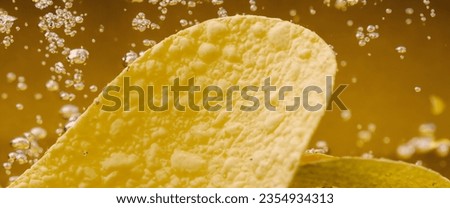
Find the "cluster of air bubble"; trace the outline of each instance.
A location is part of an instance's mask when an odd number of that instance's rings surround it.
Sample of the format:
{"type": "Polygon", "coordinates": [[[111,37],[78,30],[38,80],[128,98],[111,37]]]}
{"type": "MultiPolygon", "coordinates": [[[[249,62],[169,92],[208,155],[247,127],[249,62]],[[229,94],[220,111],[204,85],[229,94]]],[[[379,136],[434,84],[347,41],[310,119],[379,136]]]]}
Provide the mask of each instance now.
{"type": "MultiPolygon", "coordinates": [[[[46,50],[53,54],[59,53],[61,48],[61,54],[66,56],[66,58],[70,65],[79,64],[85,64],[89,56],[89,52],[82,47],[72,49],[65,46],[66,41],[64,36],[73,37],[77,34],[76,28],[83,23],[85,14],[78,15],[77,11],[72,11],[71,9],[73,5],[73,0],[61,0],[64,6],[54,6],[54,12],[49,12],[40,17],[40,21],[38,24],[39,28],[44,32],[44,37],[47,42],[46,50]],[[63,33],[59,34],[62,28],[63,33]]],[[[39,9],[43,9],[53,4],[53,1],[44,1],[36,1],[36,7],[39,9]],[[47,5],[46,7],[42,7],[42,5],[47,5]]],[[[61,66],[60,62],[55,64],[61,66]]],[[[79,28],[83,31],[83,26],[79,28]]],[[[55,87],[49,87],[51,89],[55,89],[55,87]]],[[[50,86],[54,86],[54,84],[50,84],[50,86]]],[[[54,91],[56,90],[49,90],[54,91]]]]}
{"type": "Polygon", "coordinates": [[[42,10],[43,9],[44,9],[52,5],[53,5],[53,1],[51,0],[31,0],[35,3],[35,7],[42,10]]]}
{"type": "Polygon", "coordinates": [[[376,131],[376,125],[373,123],[369,123],[367,126],[367,128],[362,128],[364,127],[360,124],[357,125],[358,132],[357,133],[357,146],[360,147],[365,146],[363,145],[371,141],[376,131]]]}
{"type": "MultiPolygon", "coordinates": [[[[367,4],[367,1],[365,0],[334,0],[334,7],[339,10],[344,11],[345,11],[350,7],[354,6],[360,3],[360,4],[365,5],[367,4]]],[[[324,0],[324,4],[329,7],[332,5],[332,1],[330,0],[324,0]]]]}
{"type": "MultiPolygon", "coordinates": [[[[431,9],[430,3],[431,5],[431,1],[429,0],[423,0],[423,3],[426,9],[429,13],[428,12],[428,16],[432,18],[436,17],[437,13],[436,15],[436,10],[432,8],[431,9]]],[[[422,22],[426,22],[427,20],[426,14],[422,13],[419,13],[420,19],[422,22]]],[[[410,9],[411,13],[410,11],[411,16],[412,14],[414,10],[412,9],[410,9]]]]}
{"type": "Polygon", "coordinates": [[[158,29],[159,29],[159,25],[155,24],[157,23],[152,23],[150,20],[146,18],[145,13],[141,12],[140,11],[132,21],[132,28],[135,30],[142,32],[146,31],[149,28],[153,29],[151,30],[158,29]]]}
{"type": "MultiPolygon", "coordinates": [[[[21,76],[17,76],[14,72],[8,72],[6,75],[6,77],[7,83],[16,84],[16,90],[20,91],[24,91],[27,90],[28,86],[25,81],[25,77],[21,76]]],[[[16,103],[16,109],[20,111],[24,109],[24,105],[21,103],[16,103]]],[[[1,97],[4,101],[5,100],[8,98],[8,94],[2,92],[1,97]]]]}
{"type": "MultiPolygon", "coordinates": [[[[13,150],[8,153],[8,159],[3,163],[3,167],[7,175],[10,176],[9,181],[12,182],[18,177],[13,174],[12,176],[14,164],[21,165],[28,165],[28,167],[37,162],[45,150],[40,146],[39,142],[47,137],[47,130],[39,126],[35,126],[29,131],[20,136],[14,138],[10,141],[10,145],[13,150]]],[[[66,104],[60,108],[59,112],[63,119],[66,121],[65,124],[60,123],[58,128],[56,129],[55,133],[60,136],[66,131],[73,126],[75,122],[78,118],[80,114],[80,110],[77,106],[70,104],[66,104]]],[[[39,114],[36,117],[38,125],[42,125],[42,118],[39,114]]]]}
{"type": "Polygon", "coordinates": [[[379,26],[377,25],[368,25],[366,28],[362,27],[358,27],[356,32],[355,36],[358,41],[358,45],[362,47],[365,46],[371,41],[379,38],[379,36],[380,36],[378,32],[379,26]]]}
{"type": "Polygon", "coordinates": [[[125,66],[127,66],[136,60],[139,56],[136,52],[132,51],[130,51],[125,54],[125,55],[122,59],[124,67],[125,66]]]}
{"type": "Polygon", "coordinates": [[[250,8],[250,10],[254,12],[257,11],[258,8],[256,4],[256,0],[249,0],[250,8]]]}
{"type": "Polygon", "coordinates": [[[75,105],[71,104],[67,104],[63,106],[62,106],[59,111],[60,114],[66,122],[63,124],[64,123],[60,123],[58,128],[56,130],[56,134],[60,136],[74,125],[76,121],[80,115],[81,114],[79,108],[75,105]]]}
{"type": "Polygon", "coordinates": [[[405,58],[404,54],[406,54],[407,50],[408,49],[404,46],[397,46],[395,49],[398,54],[400,54],[400,58],[403,59],[405,58]]]}
{"type": "Polygon", "coordinates": [[[30,166],[36,162],[40,158],[44,151],[42,147],[40,146],[38,141],[47,138],[47,132],[43,127],[35,126],[31,130],[26,132],[22,135],[12,139],[10,142],[10,146],[12,147],[13,151],[9,152],[7,161],[3,163],[3,167],[5,171],[6,175],[10,176],[9,180],[10,182],[14,181],[17,176],[11,176],[14,165],[26,165],[30,166]]]}
{"type": "Polygon", "coordinates": [[[24,76],[18,76],[13,72],[8,72],[6,75],[6,79],[8,83],[15,84],[16,84],[16,89],[19,91],[24,91],[28,89],[28,85],[26,84],[26,80],[24,76]]]}
{"type": "MultiPolygon", "coordinates": [[[[74,69],[73,73],[67,71],[66,68],[62,62],[57,62],[54,66],[50,67],[50,71],[54,73],[51,77],[46,83],[45,85],[48,91],[53,92],[58,92],[61,99],[65,101],[73,101],[77,96],[73,93],[68,92],[61,89],[60,84],[64,85],[65,89],[69,89],[73,88],[76,91],[83,91],[85,88],[85,84],[83,80],[83,71],[78,69],[74,69]]],[[[91,92],[96,92],[97,88],[94,84],[89,88],[91,92]]]]}
{"type": "Polygon", "coordinates": [[[403,144],[397,147],[397,156],[402,159],[408,159],[412,158],[415,154],[427,154],[433,152],[439,157],[443,158],[449,156],[450,146],[450,140],[445,138],[439,139],[435,136],[436,126],[432,123],[426,123],[419,126],[419,135],[410,139],[410,140],[403,144]]]}
{"type": "Polygon", "coordinates": [[[58,48],[64,48],[65,42],[64,38],[60,38],[58,34],[54,32],[48,31],[44,34],[45,39],[48,41],[48,45],[46,46],[46,50],[53,54],[58,53],[58,48]]]}
{"type": "MultiPolygon", "coordinates": [[[[132,19],[131,23],[132,29],[140,32],[144,32],[148,30],[158,30],[162,27],[156,22],[158,21],[162,22],[166,20],[166,16],[168,13],[170,7],[177,6],[183,6],[187,8],[187,14],[192,17],[193,13],[193,9],[197,7],[198,4],[209,3],[215,6],[219,6],[217,13],[218,17],[228,17],[228,12],[222,5],[226,2],[223,0],[197,1],[195,0],[148,0],[147,2],[152,5],[156,6],[159,12],[158,19],[152,20],[149,19],[144,12],[140,12],[132,19]]],[[[124,66],[127,66],[139,57],[143,52],[137,52],[131,50],[122,57],[124,66]]],[[[183,28],[198,24],[200,22],[196,19],[183,18],[179,19],[179,25],[183,28]]],[[[249,8],[251,12],[257,11],[258,7],[255,0],[249,0],[249,8]]],[[[142,44],[147,47],[151,47],[155,45],[157,41],[145,39],[142,44]]],[[[132,0],[132,2],[139,3],[145,2],[142,0],[132,0]]]]}
{"type": "MultiPolygon", "coordinates": [[[[76,29],[79,25],[82,32],[83,30],[84,26],[81,26],[86,15],[80,14],[79,16],[76,11],[72,11],[73,0],[59,0],[64,5],[60,6],[54,6],[54,12],[49,12],[42,16],[38,25],[41,30],[43,31],[46,42],[47,40],[46,50],[52,54],[56,54],[60,53],[66,57],[66,61],[59,61],[49,68],[52,73],[50,78],[45,84],[46,89],[51,92],[56,92],[62,100],[72,102],[76,97],[75,92],[70,92],[70,88],[74,91],[81,91],[85,89],[85,84],[82,78],[84,73],[80,67],[85,65],[89,57],[89,51],[81,46],[78,48],[71,48],[65,47],[66,43],[66,40],[64,36],[73,37],[78,33],[76,29]],[[65,87],[63,91],[61,86],[65,87]]],[[[37,1],[35,6],[39,9],[44,9],[54,3],[53,1],[37,1]]],[[[98,91],[96,86],[91,86],[90,88],[92,92],[98,91]]],[[[100,30],[104,30],[104,28],[100,28],[100,30]]],[[[84,96],[87,97],[86,93],[84,96]]]]}
{"type": "Polygon", "coordinates": [[[77,30],[74,29],[77,25],[82,23],[84,19],[83,20],[83,15],[76,15],[75,12],[70,11],[68,8],[57,8],[55,12],[55,13],[50,12],[41,17],[38,25],[41,30],[46,31],[51,31],[56,29],[63,28],[64,33],[67,35],[72,37],[76,35],[77,31],[77,30]]]}
{"type": "Polygon", "coordinates": [[[320,140],[321,141],[317,141],[315,147],[308,149],[304,152],[311,154],[327,154],[329,151],[329,147],[326,141],[320,140]]]}
{"type": "MultiPolygon", "coordinates": [[[[427,11],[429,12],[428,15],[422,12],[418,13],[420,21],[421,21],[424,25],[427,20],[427,16],[428,17],[434,18],[436,15],[436,10],[430,7],[431,1],[429,0],[423,0],[423,3],[427,11]]],[[[409,25],[413,24],[414,20],[414,14],[416,14],[415,10],[409,7],[404,9],[404,13],[406,14],[405,25],[409,25]]],[[[395,48],[395,50],[399,55],[400,59],[404,59],[406,54],[407,50],[406,46],[400,45],[395,48]]],[[[394,11],[390,8],[386,8],[385,12],[389,15],[393,13],[394,11]]],[[[427,40],[431,40],[431,36],[427,34],[426,38],[427,40]]],[[[385,16],[381,19],[386,20],[385,16]]]]}
{"type": "Polygon", "coordinates": [[[0,33],[3,34],[4,34],[1,44],[3,44],[6,49],[8,47],[14,42],[13,35],[9,34],[11,33],[11,28],[13,27],[15,19],[16,21],[17,19],[18,18],[8,15],[8,13],[6,11],[0,8],[0,33]]]}
{"type": "Polygon", "coordinates": [[[85,64],[89,56],[89,51],[83,48],[77,48],[75,49],[70,50],[67,56],[67,59],[70,64],[85,64]]]}
{"type": "MultiPolygon", "coordinates": [[[[89,52],[82,47],[76,48],[72,48],[65,47],[67,37],[74,37],[77,33],[77,27],[83,23],[85,15],[78,15],[76,11],[72,11],[73,0],[33,0],[37,9],[50,9],[50,6],[54,5],[53,10],[41,16],[38,25],[44,36],[44,40],[40,40],[41,43],[47,42],[45,48],[50,54],[44,54],[47,58],[52,54],[62,53],[67,59],[59,61],[50,67],[51,74],[50,79],[44,84],[47,90],[58,94],[61,100],[71,102],[76,98],[75,92],[85,90],[85,85],[83,78],[83,71],[79,68],[85,65],[89,57],[89,52]]],[[[8,155],[8,160],[2,164],[6,174],[10,176],[10,183],[18,176],[12,176],[20,174],[19,171],[13,171],[13,165],[32,165],[41,157],[43,150],[39,142],[47,136],[47,130],[40,127],[43,123],[43,117],[36,114],[35,119],[38,126],[11,140],[11,146],[13,150],[8,155]]],[[[61,135],[74,124],[80,114],[79,108],[72,104],[66,104],[60,109],[60,113],[65,122],[60,124],[54,133],[61,135]]],[[[19,76],[12,72],[6,73],[6,79],[8,83],[16,85],[17,91],[24,91],[28,89],[25,77],[19,76]]],[[[0,11],[0,33],[9,34],[16,18],[9,16],[6,12],[0,11]]],[[[16,110],[22,110],[26,107],[20,102],[16,104],[16,110]]],[[[35,100],[40,100],[44,96],[40,93],[34,93],[35,100]]],[[[88,88],[92,93],[98,90],[97,86],[93,85],[88,88]]],[[[9,95],[3,92],[0,97],[5,100],[9,95]]],[[[82,32],[83,28],[81,25],[80,29],[82,32]]],[[[28,49],[28,45],[23,48],[28,49]]],[[[37,52],[41,52],[40,47],[37,52]]],[[[45,61],[41,63],[45,66],[45,61]]]]}

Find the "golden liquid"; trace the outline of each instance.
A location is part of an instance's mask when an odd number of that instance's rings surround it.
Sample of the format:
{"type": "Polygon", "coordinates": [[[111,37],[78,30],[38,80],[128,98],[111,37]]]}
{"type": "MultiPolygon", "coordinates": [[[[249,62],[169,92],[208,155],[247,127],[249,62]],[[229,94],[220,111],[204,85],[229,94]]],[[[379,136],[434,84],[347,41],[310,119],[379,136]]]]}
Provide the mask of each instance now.
{"type": "MultiPolygon", "coordinates": [[[[318,0],[284,0],[280,1],[268,0],[257,0],[258,11],[254,12],[250,11],[248,1],[228,0],[222,5],[230,16],[237,13],[255,14],[291,20],[316,32],[328,43],[332,45],[337,53],[338,63],[345,60],[348,66],[340,67],[336,80],[337,84],[350,84],[341,97],[353,115],[349,121],[343,121],[340,111],[335,107],[333,111],[327,112],[315,134],[311,143],[312,148],[316,141],[323,140],[327,142],[330,149],[330,154],[340,156],[358,156],[371,150],[375,157],[383,157],[397,159],[396,152],[397,147],[418,134],[418,126],[423,123],[434,123],[437,127],[436,137],[450,137],[450,113],[448,108],[443,114],[436,116],[431,114],[429,96],[433,94],[442,98],[446,104],[450,104],[450,49],[448,45],[450,38],[450,29],[448,25],[450,18],[450,1],[433,0],[430,6],[436,10],[437,16],[432,19],[421,0],[398,1],[398,0],[371,1],[364,7],[358,5],[350,8],[345,12],[324,5],[318,0]],[[371,41],[364,47],[359,46],[355,34],[358,26],[365,27],[369,25],[379,25],[379,38],[371,41]],[[358,147],[357,127],[358,123],[365,129],[370,122],[376,125],[376,130],[370,142],[358,147]],[[407,47],[406,59],[401,60],[395,48],[399,46],[407,47]],[[414,15],[409,15],[405,13],[405,8],[414,8],[414,15]],[[427,18],[425,23],[421,22],[419,13],[424,13],[427,18]],[[296,10],[298,17],[289,16],[292,9],[296,10]],[[383,143],[383,137],[389,137],[391,141],[387,144],[383,143]],[[412,18],[412,24],[408,25],[404,22],[408,18],[412,18]],[[353,20],[354,26],[347,26],[347,20],[353,20]],[[386,8],[393,9],[392,14],[386,14],[386,8]],[[311,6],[317,12],[312,16],[310,10],[311,6]],[[414,90],[417,85],[422,89],[419,93],[414,90]],[[356,78],[357,82],[352,84],[352,78],[356,78]],[[431,40],[427,40],[427,36],[431,36],[431,40]],[[372,2],[378,2],[375,7],[372,2]]],[[[19,17],[14,26],[20,26],[20,31],[13,30],[14,42],[8,49],[0,48],[0,93],[4,92],[8,93],[8,98],[0,101],[0,162],[6,161],[8,152],[13,151],[9,144],[10,140],[37,126],[35,116],[39,113],[43,118],[43,126],[50,135],[41,143],[46,150],[57,138],[55,131],[59,123],[65,122],[58,113],[61,106],[70,102],[61,100],[57,92],[47,92],[45,84],[52,74],[48,68],[60,60],[68,67],[64,56],[59,54],[45,58],[47,42],[38,27],[39,17],[55,9],[49,8],[42,10],[36,9],[32,1],[19,1],[14,4],[10,1],[2,0],[0,6],[13,16],[19,17]],[[29,88],[25,91],[17,91],[15,84],[7,83],[5,76],[8,71],[25,77],[29,88]],[[38,101],[32,96],[36,93],[43,93],[43,99],[38,101]],[[16,109],[16,103],[22,103],[25,108],[21,111],[16,109]],[[41,65],[42,60],[46,62],[46,66],[41,65]],[[25,21],[30,26],[24,27],[25,21]],[[30,49],[24,50],[26,44],[30,49]]],[[[121,0],[76,1],[72,10],[87,14],[82,25],[86,31],[79,31],[74,38],[65,37],[67,46],[74,48],[82,46],[90,51],[90,55],[86,66],[79,66],[83,71],[86,87],[72,103],[81,106],[88,106],[98,93],[89,92],[89,85],[96,84],[100,90],[123,69],[122,58],[129,50],[140,51],[149,48],[142,44],[142,40],[147,39],[159,41],[181,29],[179,21],[182,18],[201,21],[216,17],[219,6],[214,6],[208,3],[196,5],[192,15],[188,15],[186,6],[169,7],[165,22],[158,21],[159,12],[154,5],[146,3],[131,3],[121,0]],[[132,29],[131,22],[138,12],[146,13],[147,18],[158,23],[162,29],[139,32],[132,29]],[[104,33],[99,32],[99,25],[104,25],[104,33]],[[88,94],[89,98],[83,98],[83,94],[88,94]],[[136,44],[135,49],[130,45],[136,44]]],[[[450,178],[450,157],[440,158],[431,153],[423,155],[417,155],[408,162],[423,160],[423,164],[450,178]]],[[[0,185],[5,186],[8,178],[1,170],[0,175],[0,185]]],[[[14,164],[13,173],[29,166],[14,164]]],[[[59,87],[64,89],[63,83],[59,87]]]]}

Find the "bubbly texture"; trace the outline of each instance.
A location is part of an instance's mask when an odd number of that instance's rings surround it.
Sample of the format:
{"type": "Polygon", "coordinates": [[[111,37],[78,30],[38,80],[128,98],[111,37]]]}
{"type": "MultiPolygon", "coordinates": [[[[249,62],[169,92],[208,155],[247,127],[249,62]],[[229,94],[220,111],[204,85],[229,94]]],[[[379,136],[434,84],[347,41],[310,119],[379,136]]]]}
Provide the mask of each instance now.
{"type": "MultiPolygon", "coordinates": [[[[40,160],[12,183],[9,187],[288,187],[296,171],[301,156],[324,111],[311,112],[301,109],[291,112],[283,111],[284,107],[293,103],[288,99],[274,103],[279,111],[271,111],[261,108],[253,112],[241,112],[238,106],[245,102],[238,96],[233,97],[233,111],[220,110],[214,113],[203,109],[197,112],[189,110],[185,112],[177,111],[170,106],[168,111],[160,112],[138,110],[138,105],[130,105],[130,111],[125,112],[123,108],[113,112],[101,111],[101,105],[110,105],[109,101],[100,96],[94,102],[43,156],[40,160]]],[[[270,77],[273,86],[294,85],[293,95],[299,96],[306,86],[314,85],[325,89],[326,76],[334,76],[337,70],[334,52],[318,35],[300,26],[282,20],[255,16],[236,16],[210,20],[181,31],[156,45],[127,67],[110,85],[123,86],[124,77],[129,77],[132,84],[144,88],[150,85],[158,89],[165,85],[170,85],[177,77],[183,85],[194,76],[197,85],[204,86],[217,85],[225,89],[230,86],[261,85],[264,79],[270,77]]],[[[326,97],[322,94],[310,97],[310,103],[326,103],[326,97]]],[[[155,91],[155,98],[161,97],[161,92],[155,91]]],[[[262,94],[254,95],[263,101],[262,94]]],[[[187,101],[182,97],[180,103],[187,101]]],[[[174,101],[169,97],[169,104],[174,101]]]]}

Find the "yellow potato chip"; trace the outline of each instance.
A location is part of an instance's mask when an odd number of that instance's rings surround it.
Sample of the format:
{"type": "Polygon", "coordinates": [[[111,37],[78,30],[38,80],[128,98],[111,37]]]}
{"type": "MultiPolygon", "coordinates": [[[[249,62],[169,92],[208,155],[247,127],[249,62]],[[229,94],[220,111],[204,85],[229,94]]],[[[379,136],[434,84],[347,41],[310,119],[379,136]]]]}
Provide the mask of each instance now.
{"type": "MultiPolygon", "coordinates": [[[[210,20],[179,32],[156,45],[132,64],[110,83],[106,89],[67,132],[50,148],[40,160],[16,180],[9,187],[287,187],[294,176],[302,153],[324,112],[324,107],[311,112],[302,108],[290,111],[285,108],[294,104],[294,96],[302,96],[302,90],[309,86],[317,86],[325,91],[327,75],[334,76],[336,72],[336,63],[334,53],[318,35],[300,26],[277,19],[254,16],[236,16],[210,20]],[[167,102],[163,100],[164,86],[173,87],[177,81],[184,86],[193,81],[203,89],[223,89],[224,99],[212,99],[209,107],[204,105],[205,100],[199,98],[203,93],[196,93],[196,99],[189,99],[189,93],[181,93],[177,99],[169,95],[167,102]],[[249,86],[262,86],[268,78],[274,87],[293,86],[293,91],[284,93],[284,99],[275,93],[268,97],[260,91],[251,91],[249,86]],[[153,107],[168,105],[168,110],[158,111],[150,109],[149,98],[156,100],[153,107]],[[251,95],[261,101],[259,108],[246,109],[242,107],[257,103],[247,98],[251,95]],[[150,94],[149,86],[154,88],[154,93],[150,94]],[[228,91],[237,87],[240,91],[228,91]],[[189,107],[181,111],[181,106],[189,107]],[[195,105],[201,109],[190,108],[195,105]],[[277,108],[271,110],[270,105],[277,108]]],[[[326,104],[325,93],[310,92],[308,104],[326,104]]],[[[171,88],[166,89],[172,93],[171,88]]]]}
{"type": "Polygon", "coordinates": [[[370,159],[350,157],[343,157],[341,158],[318,154],[305,154],[302,158],[302,164],[290,186],[299,188],[322,187],[359,188],[446,188],[450,188],[450,180],[431,170],[420,166],[403,162],[384,159],[370,159]]]}

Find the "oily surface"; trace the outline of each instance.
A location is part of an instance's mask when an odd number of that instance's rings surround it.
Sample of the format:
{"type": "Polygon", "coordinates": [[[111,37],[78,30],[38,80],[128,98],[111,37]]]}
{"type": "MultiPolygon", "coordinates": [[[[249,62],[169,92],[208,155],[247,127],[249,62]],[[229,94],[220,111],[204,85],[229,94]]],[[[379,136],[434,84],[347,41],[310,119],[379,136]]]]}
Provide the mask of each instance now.
{"type": "MultiPolygon", "coordinates": [[[[273,104],[279,107],[277,111],[270,111],[261,107],[253,112],[242,112],[238,107],[246,102],[239,98],[233,100],[234,110],[211,112],[202,109],[197,112],[190,110],[183,112],[177,111],[169,104],[169,111],[157,112],[148,110],[138,111],[136,93],[131,95],[130,112],[124,112],[123,108],[112,112],[101,111],[100,106],[112,104],[100,96],[44,156],[41,160],[14,182],[10,187],[287,187],[294,174],[301,155],[324,111],[308,112],[302,109],[292,112],[284,112],[284,104],[290,104],[292,97],[287,96],[285,102],[272,100],[273,104]]],[[[150,84],[157,89],[164,85],[170,85],[177,77],[183,85],[193,76],[198,86],[217,85],[225,89],[230,86],[261,85],[265,78],[270,77],[274,86],[289,85],[295,86],[292,94],[299,95],[304,87],[314,85],[325,89],[325,75],[335,75],[336,67],[334,53],[322,39],[314,33],[300,26],[276,19],[253,16],[237,16],[221,19],[214,19],[182,31],[164,40],[155,46],[112,81],[110,85],[123,86],[124,77],[130,78],[131,84],[145,88],[150,84]]],[[[311,103],[325,103],[324,93],[309,98],[311,103]]],[[[186,102],[186,97],[180,97],[180,103],[186,102]]],[[[259,93],[254,96],[262,99],[263,95],[259,93]]],[[[156,90],[155,98],[162,92],[156,90]]]]}

